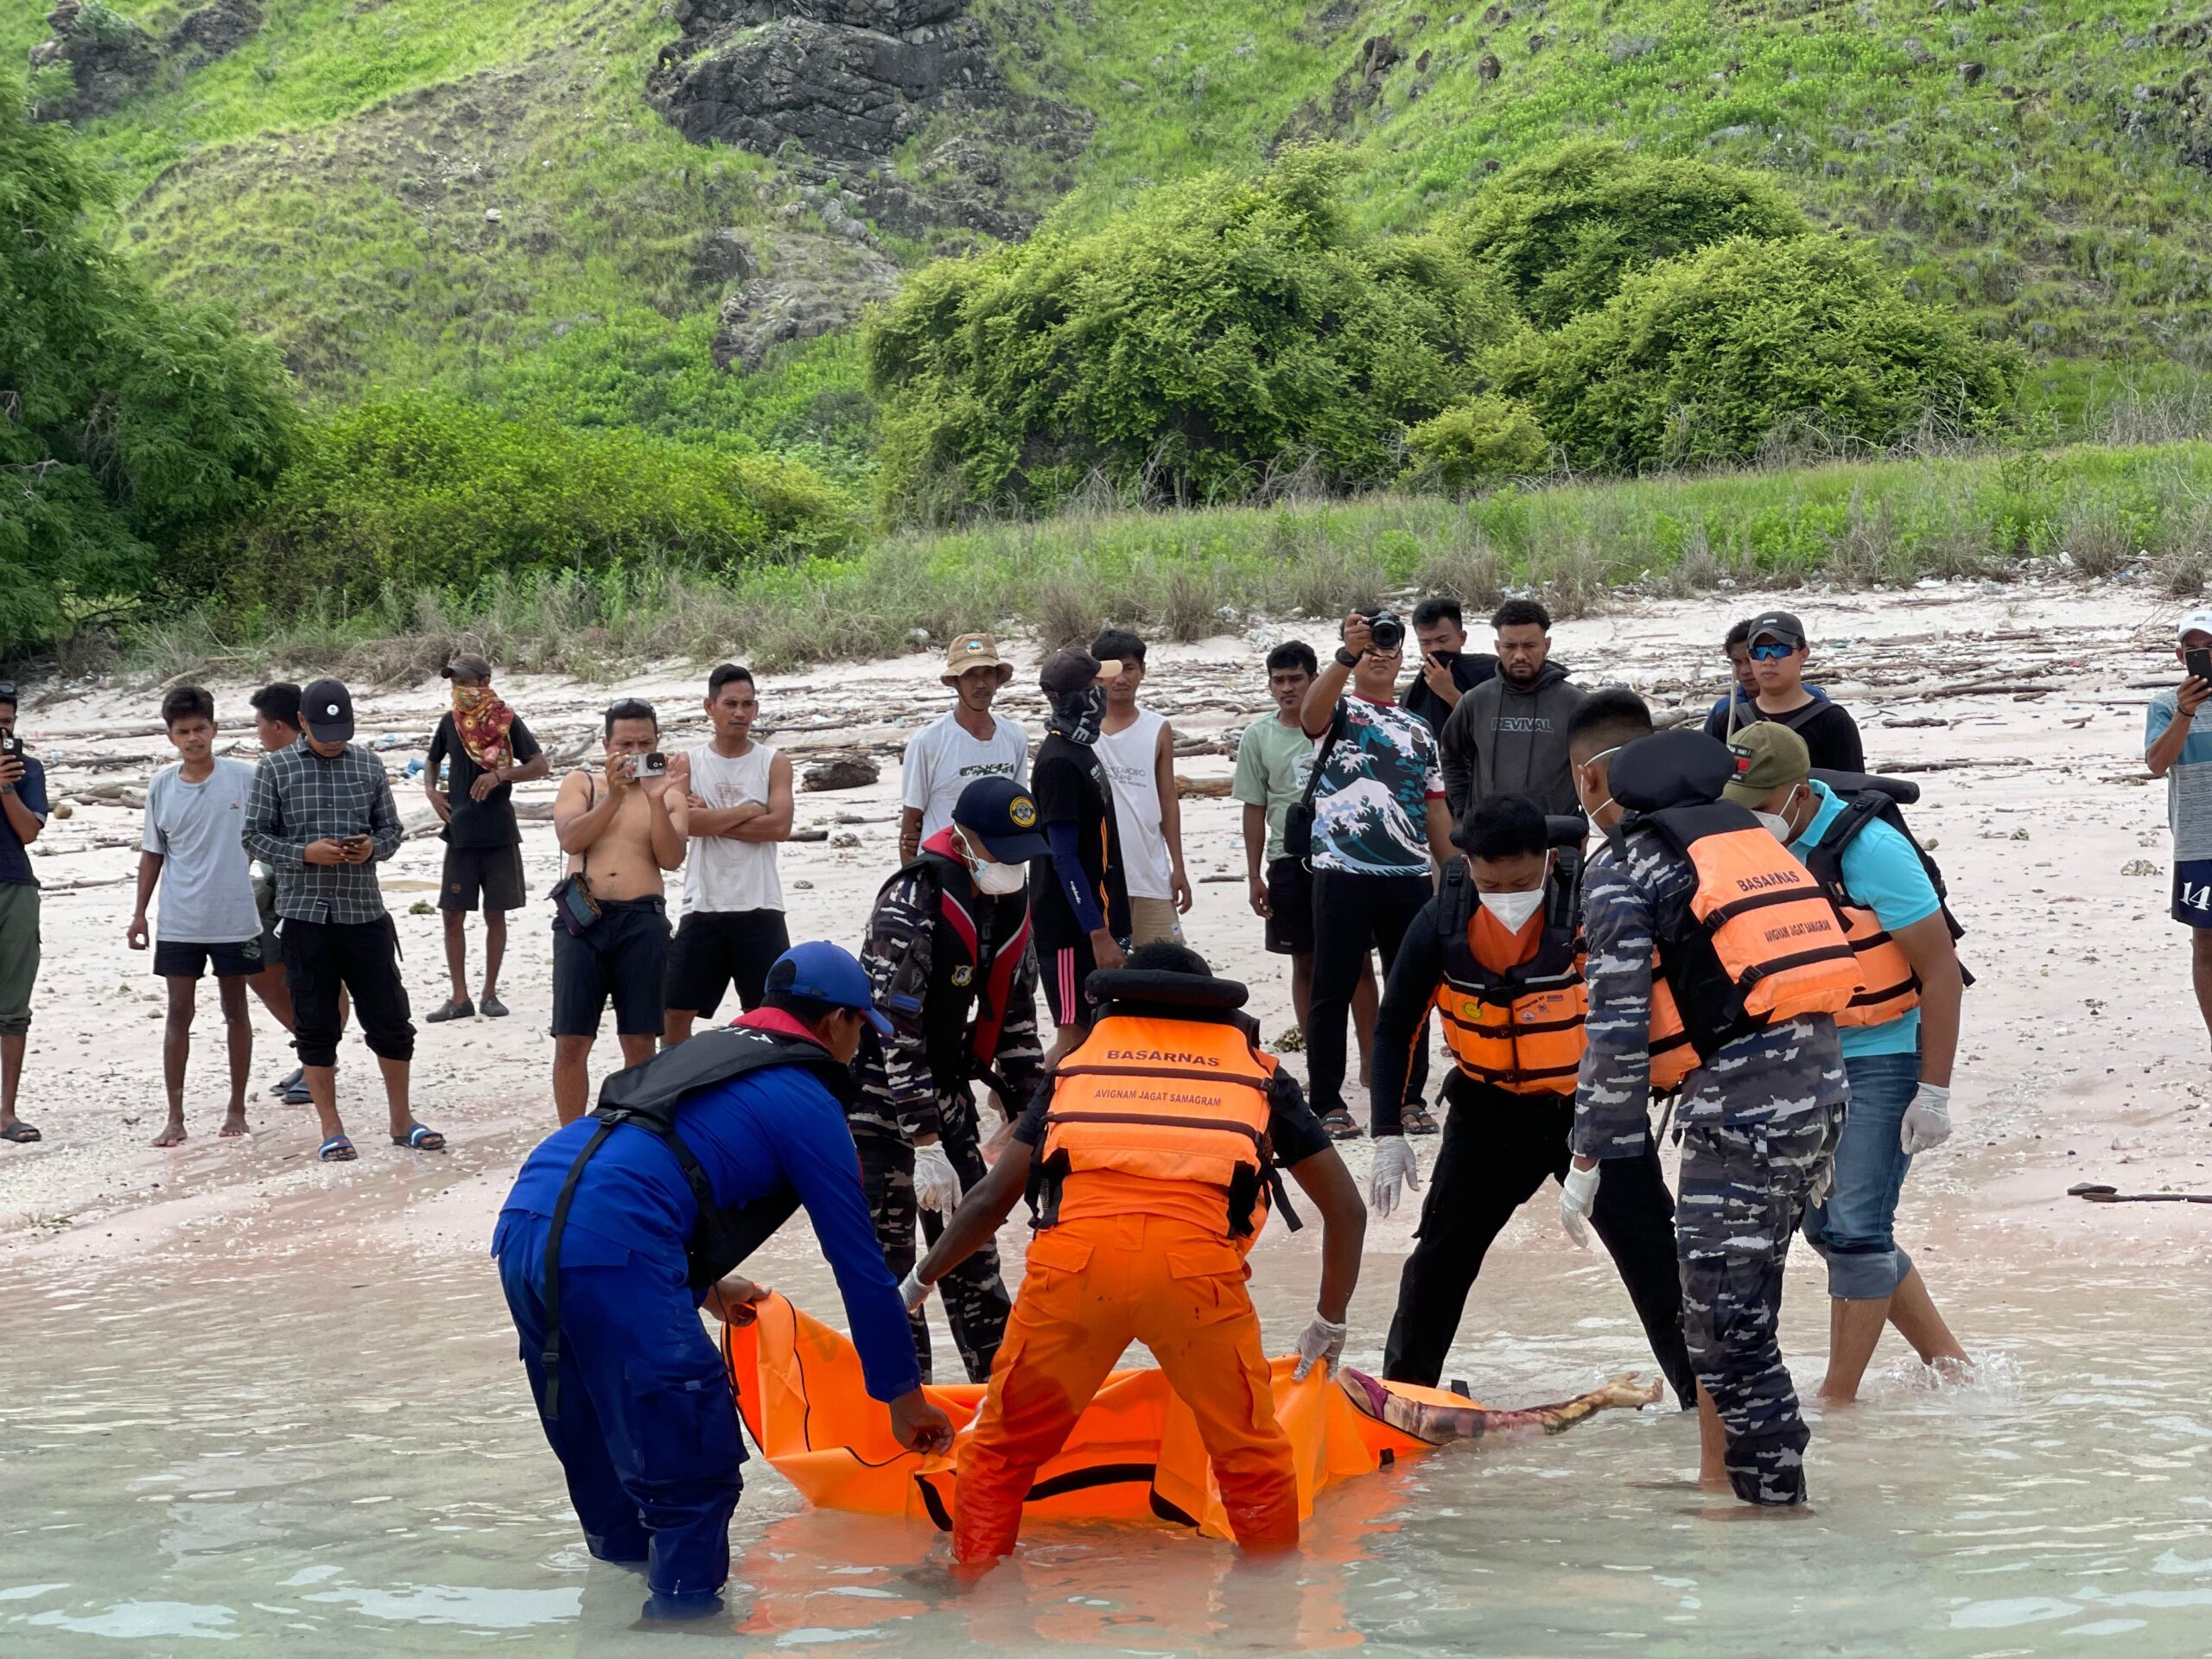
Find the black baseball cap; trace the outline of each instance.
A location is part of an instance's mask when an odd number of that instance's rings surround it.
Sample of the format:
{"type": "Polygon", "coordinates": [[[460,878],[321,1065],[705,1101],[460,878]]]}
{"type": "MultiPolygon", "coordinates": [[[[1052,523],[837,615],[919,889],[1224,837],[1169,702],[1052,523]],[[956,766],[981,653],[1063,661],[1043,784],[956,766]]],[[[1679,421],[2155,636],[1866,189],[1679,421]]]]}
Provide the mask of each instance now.
{"type": "Polygon", "coordinates": [[[991,857],[1001,863],[1018,864],[1048,855],[1050,849],[1046,837],[1038,831],[1039,814],[1033,798],[1008,777],[984,777],[968,784],[957,798],[951,815],[954,823],[980,841],[991,857]]]}
{"type": "Polygon", "coordinates": [[[353,708],[347,686],[334,679],[322,678],[309,683],[301,693],[301,718],[308,735],[321,742],[348,741],[353,737],[355,729],[353,708]]]}
{"type": "Polygon", "coordinates": [[[1069,647],[1052,653],[1041,665],[1039,685],[1048,698],[1057,701],[1071,696],[1103,677],[1113,677],[1122,671],[1119,660],[1100,661],[1086,651],[1069,647]]]}
{"type": "Polygon", "coordinates": [[[491,666],[485,658],[478,654],[464,653],[454,656],[440,671],[443,677],[480,684],[489,683],[492,672],[491,666]]]}
{"type": "Polygon", "coordinates": [[[1804,647],[1808,641],[1803,625],[1796,614],[1783,611],[1763,613],[1752,621],[1746,643],[1756,645],[1764,637],[1772,637],[1798,647],[1804,647]]]}

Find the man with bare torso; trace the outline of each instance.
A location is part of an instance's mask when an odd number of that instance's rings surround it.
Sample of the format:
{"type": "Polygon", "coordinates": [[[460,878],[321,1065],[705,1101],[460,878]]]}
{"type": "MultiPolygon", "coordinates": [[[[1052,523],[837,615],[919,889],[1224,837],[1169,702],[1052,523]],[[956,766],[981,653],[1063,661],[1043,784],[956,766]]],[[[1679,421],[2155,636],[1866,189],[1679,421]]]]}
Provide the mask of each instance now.
{"type": "Polygon", "coordinates": [[[662,1029],[662,991],[670,943],[663,877],[683,862],[686,838],[671,814],[656,711],[641,699],[624,699],[605,713],[605,766],[601,774],[581,769],[565,778],[554,805],[556,836],[569,860],[568,875],[582,892],[561,895],[554,924],[554,1098],[563,1124],[582,1116],[588,1105],[588,1056],[610,996],[626,1067],[652,1058],[662,1029]]]}

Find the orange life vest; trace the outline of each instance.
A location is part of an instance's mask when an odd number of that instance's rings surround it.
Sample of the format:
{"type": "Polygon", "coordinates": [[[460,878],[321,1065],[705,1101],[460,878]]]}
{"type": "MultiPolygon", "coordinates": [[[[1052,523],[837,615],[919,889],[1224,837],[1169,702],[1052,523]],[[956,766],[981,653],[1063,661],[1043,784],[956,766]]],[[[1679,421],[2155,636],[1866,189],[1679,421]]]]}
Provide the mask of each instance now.
{"type": "Polygon", "coordinates": [[[1836,1019],[1840,1027],[1875,1027],[1899,1019],[1917,1007],[1922,987],[1907,956],[1869,908],[1852,903],[1842,876],[1842,856],[1857,836],[1878,818],[1899,832],[1916,855],[1936,894],[1952,940],[1957,941],[1964,931],[1948,907],[1948,890],[1940,869],[1913,835],[1898,808],[1918,798],[1916,787],[1899,780],[1860,774],[1815,774],[1846,806],[1803,858],[1807,867],[1841,911],[1858,962],[1863,987],[1836,1019]]]}
{"type": "Polygon", "coordinates": [[[1471,1078],[1511,1093],[1573,1096],[1586,1043],[1584,1024],[1587,1004],[1580,932],[1572,890],[1555,879],[1548,891],[1537,950],[1529,960],[1500,973],[1485,965],[1476,948],[1476,930],[1484,925],[1484,914],[1464,861],[1454,860],[1446,868],[1434,912],[1442,938],[1443,973],[1433,997],[1446,1045],[1460,1071],[1471,1078]]]}
{"type": "Polygon", "coordinates": [[[1820,884],[1748,810],[1724,800],[1637,813],[1632,823],[1654,831],[1690,861],[1697,879],[1679,936],[1657,940],[1661,963],[1683,1027],[1699,1058],[1706,1059],[1731,1040],[1768,1026],[1815,1014],[1839,1015],[1862,988],[1859,968],[1843,918],[1820,884]]]}
{"type": "Polygon", "coordinates": [[[1656,955],[1654,957],[1648,1044],[1650,1093],[1661,1096],[1676,1094],[1699,1062],[1699,1056],[1683,1021],[1656,955]]]}
{"type": "Polygon", "coordinates": [[[1037,1156],[1041,1185],[1037,1224],[1048,1228],[1058,1220],[1064,1188],[1091,1173],[1109,1171],[1152,1181],[1218,1188],[1228,1236],[1242,1240],[1257,1236],[1274,1175],[1268,1090],[1277,1066],[1232,1020],[1116,1013],[1109,1008],[1080,1046],[1059,1065],[1037,1156]]]}

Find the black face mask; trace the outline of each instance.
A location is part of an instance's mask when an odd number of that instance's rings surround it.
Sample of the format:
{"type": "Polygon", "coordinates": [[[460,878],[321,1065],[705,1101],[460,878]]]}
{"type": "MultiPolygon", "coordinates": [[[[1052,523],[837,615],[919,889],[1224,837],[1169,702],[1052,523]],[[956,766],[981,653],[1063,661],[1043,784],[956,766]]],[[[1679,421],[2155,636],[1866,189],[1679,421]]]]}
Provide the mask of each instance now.
{"type": "Polygon", "coordinates": [[[1089,747],[1097,740],[1107,704],[1105,688],[1094,683],[1073,696],[1052,702],[1047,723],[1048,730],[1079,745],[1089,747]]]}

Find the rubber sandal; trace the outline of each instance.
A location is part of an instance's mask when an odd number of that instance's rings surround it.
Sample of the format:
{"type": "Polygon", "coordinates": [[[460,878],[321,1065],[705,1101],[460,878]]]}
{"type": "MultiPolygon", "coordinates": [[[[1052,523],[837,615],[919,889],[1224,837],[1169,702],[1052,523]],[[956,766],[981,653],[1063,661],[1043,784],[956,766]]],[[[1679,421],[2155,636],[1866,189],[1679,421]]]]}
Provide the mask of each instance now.
{"type": "Polygon", "coordinates": [[[19,1120],[0,1130],[0,1140],[16,1144],[29,1144],[41,1142],[42,1133],[34,1126],[19,1120]]]}
{"type": "Polygon", "coordinates": [[[488,995],[483,1000],[480,1011],[484,1017],[494,1019],[506,1016],[510,1012],[507,1007],[495,996],[488,995]]]}
{"type": "Polygon", "coordinates": [[[290,1085],[283,1096],[283,1103],[290,1106],[309,1105],[313,1103],[313,1095],[302,1081],[290,1085]]]}
{"type": "Polygon", "coordinates": [[[1347,1110],[1341,1109],[1324,1115],[1319,1120],[1322,1128],[1332,1141],[1345,1141],[1362,1138],[1362,1132],[1347,1110]]]}
{"type": "Polygon", "coordinates": [[[287,1099],[294,1090],[304,1088],[303,1078],[303,1067],[296,1066],[289,1074],[276,1083],[270,1086],[267,1091],[270,1096],[287,1099]]]}
{"type": "Polygon", "coordinates": [[[319,1147],[317,1156],[320,1160],[332,1162],[353,1160],[358,1158],[358,1153],[347,1136],[341,1135],[328,1139],[319,1147]]]}
{"type": "Polygon", "coordinates": [[[1439,1133],[1439,1126],[1424,1104],[1410,1103],[1402,1107],[1402,1129],[1406,1135],[1432,1135],[1439,1133]]]}
{"type": "Polygon", "coordinates": [[[391,1137],[393,1146],[425,1152],[437,1152],[446,1149],[446,1139],[442,1134],[417,1122],[412,1125],[405,1135],[391,1137]]]}
{"type": "Polygon", "coordinates": [[[474,1002],[467,998],[457,1000],[449,999],[437,1008],[428,1013],[424,1017],[428,1023],[440,1023],[460,1019],[473,1019],[476,1013],[474,1002]]]}

